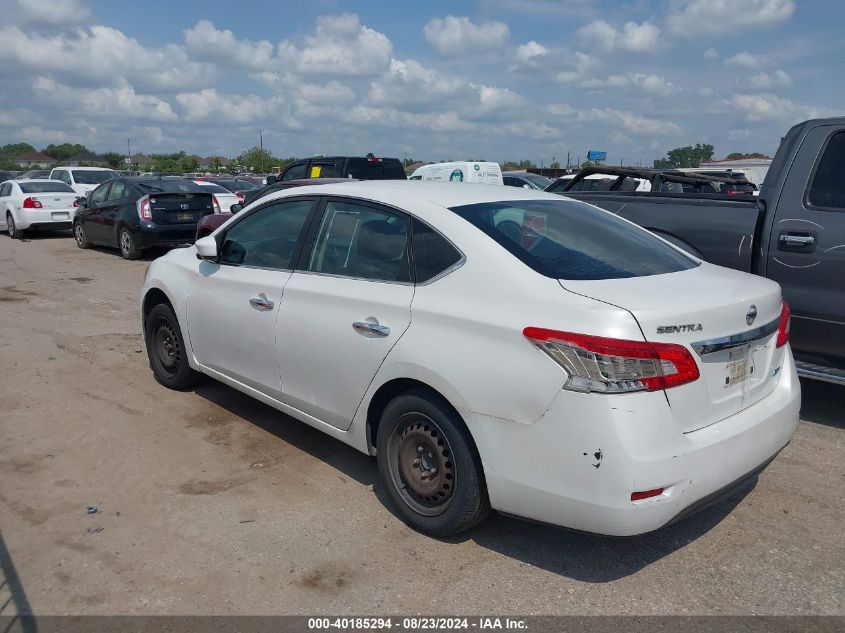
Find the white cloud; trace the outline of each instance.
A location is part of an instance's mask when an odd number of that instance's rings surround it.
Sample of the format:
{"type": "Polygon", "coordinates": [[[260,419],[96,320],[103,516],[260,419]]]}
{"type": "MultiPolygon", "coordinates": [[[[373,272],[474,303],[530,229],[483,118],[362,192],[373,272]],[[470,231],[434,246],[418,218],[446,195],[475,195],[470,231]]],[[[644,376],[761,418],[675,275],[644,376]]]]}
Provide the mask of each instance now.
{"type": "Polygon", "coordinates": [[[606,51],[621,50],[632,52],[655,52],[659,44],[660,28],[648,21],[638,24],[632,21],[626,22],[621,31],[615,28],[604,20],[596,20],[579,29],[576,34],[586,45],[606,51]]]}
{"type": "Polygon", "coordinates": [[[169,45],[159,49],[147,48],[117,29],[100,25],[95,25],[51,36],[28,33],[14,26],[0,28],[0,60],[7,60],[42,73],[59,73],[89,79],[105,79],[111,81],[122,75],[132,78],[133,83],[161,90],[184,89],[209,81],[212,74],[210,66],[190,61],[181,46],[169,45]]]}
{"type": "Polygon", "coordinates": [[[562,83],[573,83],[585,79],[587,75],[597,64],[596,60],[589,55],[582,52],[578,51],[565,60],[565,69],[557,73],[556,80],[562,83]]]}
{"type": "Polygon", "coordinates": [[[742,51],[726,59],[724,63],[728,66],[733,65],[743,66],[744,67],[754,69],[760,68],[768,63],[767,58],[762,55],[756,55],[746,51],[742,51]]]}
{"type": "Polygon", "coordinates": [[[524,100],[522,96],[507,88],[501,88],[484,85],[479,85],[471,84],[472,88],[478,92],[479,103],[477,108],[473,108],[478,114],[487,115],[496,111],[505,111],[514,109],[524,104],[524,100]]]}
{"type": "Polygon", "coordinates": [[[598,78],[587,79],[577,84],[584,88],[593,90],[634,88],[651,95],[665,97],[677,93],[680,89],[664,77],[652,74],[636,73],[629,75],[611,75],[604,79],[598,78]]]}
{"type": "Polygon", "coordinates": [[[186,45],[188,50],[195,58],[239,65],[244,67],[260,69],[269,67],[273,57],[274,47],[269,41],[263,40],[256,42],[246,39],[238,40],[231,30],[218,30],[213,23],[207,20],[200,20],[195,26],[184,31],[186,45]]]}
{"type": "Polygon", "coordinates": [[[469,84],[466,80],[425,67],[415,60],[407,60],[391,59],[388,69],[381,77],[371,83],[367,99],[372,103],[378,105],[426,105],[430,107],[437,104],[446,107],[452,103],[448,98],[469,91],[469,84]]]}
{"type": "MultiPolygon", "coordinates": [[[[763,72],[753,75],[747,83],[753,88],[759,90],[766,90],[778,87],[785,87],[792,84],[792,78],[784,71],[778,68],[774,73],[770,74],[763,72]]],[[[738,80],[738,83],[744,84],[744,80],[738,80]]]]}
{"type": "Polygon", "coordinates": [[[833,110],[795,103],[788,99],[767,93],[758,94],[737,94],[725,101],[727,105],[738,110],[744,114],[746,121],[775,121],[785,123],[797,122],[806,119],[830,116],[835,114],[833,110]]]}
{"type": "Polygon", "coordinates": [[[184,117],[186,121],[199,121],[211,119],[220,122],[239,124],[249,123],[270,115],[282,104],[280,97],[263,98],[256,95],[222,94],[212,87],[197,92],[176,94],[175,99],[185,112],[184,117]]]}
{"type": "Polygon", "coordinates": [[[423,33],[427,41],[442,54],[454,54],[471,50],[487,50],[504,44],[508,41],[510,33],[508,27],[505,23],[496,21],[486,21],[476,25],[467,17],[460,17],[449,15],[444,18],[436,18],[427,23],[423,29],[423,33]]]}
{"type": "Polygon", "coordinates": [[[516,50],[516,57],[518,62],[525,65],[531,65],[540,64],[545,58],[549,56],[550,52],[548,48],[537,42],[532,40],[525,44],[518,46],[516,50]]]}
{"type": "Polygon", "coordinates": [[[666,21],[669,31],[676,35],[684,37],[696,37],[717,36],[737,32],[744,32],[751,28],[766,27],[786,21],[792,16],[796,4],[794,0],[691,0],[674,0],[671,5],[671,11],[666,21]]]}
{"type": "Polygon", "coordinates": [[[682,133],[682,128],[674,122],[667,120],[644,116],[630,111],[611,108],[575,108],[568,104],[552,104],[546,107],[546,111],[555,116],[564,118],[570,121],[585,123],[603,122],[611,125],[631,136],[639,137],[660,136],[674,136],[682,133]]]}
{"type": "Polygon", "coordinates": [[[154,95],[137,93],[134,88],[123,78],[119,79],[115,87],[105,87],[93,89],[80,90],[45,77],[37,77],[33,83],[33,90],[39,98],[61,105],[67,108],[78,110],[88,115],[117,118],[124,117],[162,121],[175,121],[177,117],[170,104],[166,101],[154,95]]]}
{"type": "Polygon", "coordinates": [[[717,49],[711,47],[704,52],[705,59],[714,60],[719,58],[719,53],[717,49]]]}
{"type": "Polygon", "coordinates": [[[17,10],[6,14],[7,18],[13,16],[24,23],[54,26],[62,26],[83,23],[87,21],[91,15],[90,9],[80,0],[17,0],[17,10]]]}
{"type": "Polygon", "coordinates": [[[278,52],[280,59],[293,70],[305,74],[322,74],[344,76],[365,76],[377,74],[385,69],[389,64],[393,50],[392,43],[386,35],[363,25],[356,14],[329,15],[318,17],[314,35],[305,37],[303,45],[299,46],[287,39],[278,44],[278,52]]]}

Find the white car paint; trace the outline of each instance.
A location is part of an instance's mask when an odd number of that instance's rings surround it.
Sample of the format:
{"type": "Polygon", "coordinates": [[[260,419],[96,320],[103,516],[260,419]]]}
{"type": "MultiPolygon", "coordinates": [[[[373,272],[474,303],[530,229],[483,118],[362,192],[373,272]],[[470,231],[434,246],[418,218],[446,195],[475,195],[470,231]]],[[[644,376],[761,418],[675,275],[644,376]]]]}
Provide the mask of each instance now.
{"type": "Polygon", "coordinates": [[[30,179],[26,180],[10,180],[0,183],[0,224],[4,230],[8,230],[7,218],[10,214],[18,230],[26,230],[35,224],[47,228],[52,226],[69,229],[77,210],[76,201],[79,196],[69,186],[45,179],[30,179]],[[64,187],[63,191],[27,193],[24,189],[33,188],[57,188],[64,187]]]}
{"type": "MultiPolygon", "coordinates": [[[[692,343],[746,334],[782,315],[780,288],[769,280],[700,262],[689,270],[641,277],[599,280],[559,280],[539,274],[449,208],[486,202],[552,201],[596,209],[557,195],[506,187],[455,187],[451,184],[371,181],[296,188],[274,193],[262,200],[342,195],[403,210],[443,234],[463,255],[461,261],[428,284],[389,283],[308,272],[222,265],[197,259],[198,249],[215,248],[213,239],[250,214],[248,208],[192,248],[172,251],[151,263],[142,291],[141,306],[150,290],[162,291],[172,305],[184,335],[190,366],[266,403],[368,454],[376,453],[368,429],[368,410],[380,388],[400,378],[418,381],[437,391],[458,411],[478,450],[491,506],[502,512],[600,534],[633,535],[659,528],[696,503],[764,465],[790,441],[798,420],[800,389],[789,345],[775,345],[776,331],[742,347],[699,356],[692,343]],[[663,390],[601,393],[572,390],[574,376],[532,344],[523,331],[530,326],[624,340],[679,345],[701,375],[697,380],[663,390]],[[352,330],[352,321],[377,321],[392,328],[388,338],[367,338],[352,330]],[[741,359],[748,380],[726,388],[723,382],[741,359]],[[251,309],[249,299],[263,294],[273,307],[265,312],[251,309]],[[660,494],[632,501],[632,493],[663,488],[660,494]],[[746,323],[750,304],[756,306],[755,328],[746,323]]],[[[646,232],[625,221],[635,236],[646,232]]]]}
{"type": "Polygon", "coordinates": [[[500,164],[492,162],[451,162],[437,163],[421,166],[412,173],[408,180],[456,182],[502,185],[503,181],[500,164]]]}
{"type": "Polygon", "coordinates": [[[115,170],[97,167],[80,167],[65,166],[53,168],[50,174],[50,180],[59,180],[71,186],[75,191],[81,195],[86,196],[98,186],[110,178],[118,177],[119,175],[115,170]],[[91,179],[99,181],[92,183],[85,181],[91,179]]]}
{"type": "Polygon", "coordinates": [[[218,213],[231,213],[231,205],[242,204],[242,200],[236,194],[229,191],[216,183],[202,180],[194,180],[195,183],[204,187],[211,189],[214,197],[217,201],[219,210],[214,211],[218,213]]]}

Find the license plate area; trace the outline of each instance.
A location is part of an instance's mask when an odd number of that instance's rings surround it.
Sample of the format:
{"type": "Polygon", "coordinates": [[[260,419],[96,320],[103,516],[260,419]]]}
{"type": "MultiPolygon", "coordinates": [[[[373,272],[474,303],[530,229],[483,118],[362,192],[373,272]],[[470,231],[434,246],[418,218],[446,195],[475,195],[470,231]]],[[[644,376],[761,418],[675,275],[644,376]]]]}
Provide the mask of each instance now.
{"type": "Polygon", "coordinates": [[[189,222],[193,221],[194,217],[193,213],[187,212],[180,212],[175,215],[178,222],[189,222]]]}
{"type": "Polygon", "coordinates": [[[754,360],[754,351],[755,347],[751,345],[746,345],[729,351],[729,361],[725,364],[724,382],[723,387],[726,389],[746,382],[750,380],[754,372],[755,365],[754,360]]]}
{"type": "Polygon", "coordinates": [[[51,216],[53,220],[65,220],[69,219],[69,213],[67,212],[53,212],[52,211],[51,216]]]}

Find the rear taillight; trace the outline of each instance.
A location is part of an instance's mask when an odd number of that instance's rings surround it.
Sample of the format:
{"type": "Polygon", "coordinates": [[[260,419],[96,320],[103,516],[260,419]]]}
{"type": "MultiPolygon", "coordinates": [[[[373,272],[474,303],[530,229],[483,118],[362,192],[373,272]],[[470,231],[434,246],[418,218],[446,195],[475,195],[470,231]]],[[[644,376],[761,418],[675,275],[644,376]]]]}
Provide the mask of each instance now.
{"type": "Polygon", "coordinates": [[[235,192],[235,194],[241,203],[244,201],[244,193],[242,192],[235,192]]]}
{"type": "Polygon", "coordinates": [[[79,205],[78,200],[79,199],[74,199],[72,203],[72,207],[74,208],[78,208],[79,205]]]}
{"type": "Polygon", "coordinates": [[[136,205],[139,217],[142,220],[152,220],[151,207],[149,196],[144,196],[136,202],[136,205]]]}
{"type": "Polygon", "coordinates": [[[789,342],[790,327],[791,319],[791,310],[789,305],[785,300],[782,305],[782,308],[779,320],[776,344],[776,347],[781,347],[789,342]]]}
{"type": "Polygon", "coordinates": [[[23,200],[23,208],[30,209],[42,209],[42,204],[39,200],[28,197],[23,200]]]}
{"type": "Polygon", "coordinates": [[[677,344],[655,343],[614,339],[526,326],[523,333],[530,341],[565,369],[569,377],[564,388],[582,392],[623,393],[645,390],[652,391],[671,388],[697,380],[699,376],[698,366],[687,348],[677,344]]]}
{"type": "Polygon", "coordinates": [[[213,201],[213,210],[215,214],[219,214],[222,213],[220,204],[216,196],[217,195],[212,195],[213,201]]]}

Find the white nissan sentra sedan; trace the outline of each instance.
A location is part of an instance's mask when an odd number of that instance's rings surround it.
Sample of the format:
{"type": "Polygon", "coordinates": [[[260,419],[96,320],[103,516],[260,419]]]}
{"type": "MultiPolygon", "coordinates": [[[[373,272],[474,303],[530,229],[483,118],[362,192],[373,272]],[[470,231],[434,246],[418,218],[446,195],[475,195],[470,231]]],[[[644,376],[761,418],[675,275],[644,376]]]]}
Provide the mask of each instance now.
{"type": "Polygon", "coordinates": [[[255,202],[191,248],[173,251],[151,263],[141,294],[142,320],[150,365],[159,383],[184,390],[206,374],[374,456],[386,489],[398,515],[415,529],[434,535],[452,535],[475,525],[492,510],[605,535],[632,535],[653,530],[700,508],[751,479],[791,440],[799,416],[800,390],[789,345],[789,310],[776,283],[702,262],[635,225],[593,206],[544,192],[466,184],[372,181],[291,188],[255,202]]]}

